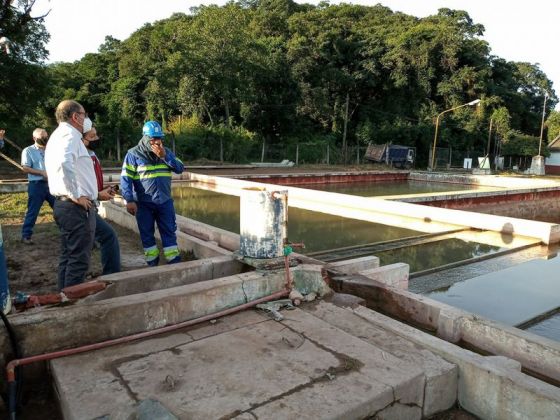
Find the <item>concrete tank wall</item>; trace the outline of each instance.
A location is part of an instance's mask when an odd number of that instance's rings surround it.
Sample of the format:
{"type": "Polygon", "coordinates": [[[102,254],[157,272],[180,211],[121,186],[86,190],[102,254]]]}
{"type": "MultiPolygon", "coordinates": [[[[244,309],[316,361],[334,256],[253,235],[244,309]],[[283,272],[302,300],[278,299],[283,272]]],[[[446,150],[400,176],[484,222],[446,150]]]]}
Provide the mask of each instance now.
{"type": "Polygon", "coordinates": [[[524,193],[501,195],[473,196],[469,197],[465,196],[434,201],[426,201],[421,204],[437,207],[452,209],[466,210],[489,214],[526,219],[543,221],[557,223],[560,219],[560,190],[552,190],[550,191],[539,191],[524,193]]]}

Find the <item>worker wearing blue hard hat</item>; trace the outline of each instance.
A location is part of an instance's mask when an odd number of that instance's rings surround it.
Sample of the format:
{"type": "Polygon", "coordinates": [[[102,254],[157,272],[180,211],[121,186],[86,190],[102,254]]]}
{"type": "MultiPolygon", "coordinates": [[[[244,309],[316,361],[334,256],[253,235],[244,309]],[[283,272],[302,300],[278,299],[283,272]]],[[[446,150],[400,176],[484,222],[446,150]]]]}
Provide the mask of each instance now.
{"type": "Polygon", "coordinates": [[[147,264],[151,266],[158,265],[160,252],[157,247],[154,235],[156,223],[161,236],[164,256],[168,263],[175,263],[180,261],[180,254],[177,246],[175,209],[171,193],[171,185],[172,173],[180,174],[185,169],[182,161],[175,156],[172,151],[163,145],[164,134],[161,125],[155,121],[149,121],[144,124],[142,131],[143,136],[137,145],[128,151],[124,160],[121,175],[121,192],[127,203],[127,211],[136,217],[147,264]]]}

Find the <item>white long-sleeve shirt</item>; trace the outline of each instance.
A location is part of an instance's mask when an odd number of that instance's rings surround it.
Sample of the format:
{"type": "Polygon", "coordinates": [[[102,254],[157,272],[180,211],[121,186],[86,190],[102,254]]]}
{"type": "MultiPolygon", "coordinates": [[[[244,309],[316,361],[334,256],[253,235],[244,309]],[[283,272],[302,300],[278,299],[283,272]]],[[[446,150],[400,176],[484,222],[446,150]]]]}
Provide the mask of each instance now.
{"type": "Polygon", "coordinates": [[[84,196],[92,200],[97,199],[98,193],[97,182],[91,157],[88,152],[81,139],[82,135],[75,127],[63,121],[52,134],[47,144],[45,154],[45,165],[48,178],[49,189],[52,195],[57,196],[67,196],[74,199],[84,196]]]}

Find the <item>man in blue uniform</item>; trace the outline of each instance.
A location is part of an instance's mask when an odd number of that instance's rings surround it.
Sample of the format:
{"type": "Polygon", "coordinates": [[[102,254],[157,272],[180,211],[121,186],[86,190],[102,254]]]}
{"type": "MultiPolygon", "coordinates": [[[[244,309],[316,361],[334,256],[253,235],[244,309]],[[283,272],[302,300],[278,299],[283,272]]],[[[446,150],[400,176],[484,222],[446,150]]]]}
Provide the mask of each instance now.
{"type": "Polygon", "coordinates": [[[41,128],[36,128],[33,133],[34,144],[22,150],[21,163],[23,170],[28,176],[28,198],[27,209],[22,229],[22,242],[26,244],[33,244],[31,239],[34,227],[43,202],[46,201],[53,209],[55,197],[50,194],[45,167],[45,147],[47,143],[48,137],[47,131],[41,128]]]}
{"type": "Polygon", "coordinates": [[[177,246],[175,209],[171,195],[171,186],[172,172],[179,174],[183,172],[185,166],[169,149],[163,146],[162,141],[164,134],[159,123],[154,121],[147,121],[143,127],[143,136],[137,145],[129,150],[125,157],[121,174],[121,193],[127,204],[127,211],[136,217],[147,264],[155,267],[159,262],[159,253],[154,236],[156,222],[160,233],[164,255],[168,263],[180,262],[180,254],[177,246]]]}

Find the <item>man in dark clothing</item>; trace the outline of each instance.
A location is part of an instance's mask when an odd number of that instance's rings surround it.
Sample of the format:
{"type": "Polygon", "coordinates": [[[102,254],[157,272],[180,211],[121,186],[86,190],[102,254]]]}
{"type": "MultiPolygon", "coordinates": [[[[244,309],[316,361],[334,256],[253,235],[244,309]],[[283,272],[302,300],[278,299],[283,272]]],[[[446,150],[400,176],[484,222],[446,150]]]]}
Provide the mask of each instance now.
{"type": "MultiPolygon", "coordinates": [[[[95,241],[100,244],[101,260],[103,269],[102,273],[103,275],[121,272],[120,250],[118,238],[116,233],[110,224],[108,223],[97,213],[96,218],[95,241]]],[[[94,151],[100,143],[95,127],[93,127],[90,119],[86,118],[84,122],[84,131],[83,142],[87,149],[92,159],[98,187],[98,199],[101,201],[110,200],[115,194],[114,190],[110,187],[104,188],[103,181],[103,174],[100,162],[94,151]]]]}

